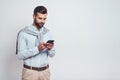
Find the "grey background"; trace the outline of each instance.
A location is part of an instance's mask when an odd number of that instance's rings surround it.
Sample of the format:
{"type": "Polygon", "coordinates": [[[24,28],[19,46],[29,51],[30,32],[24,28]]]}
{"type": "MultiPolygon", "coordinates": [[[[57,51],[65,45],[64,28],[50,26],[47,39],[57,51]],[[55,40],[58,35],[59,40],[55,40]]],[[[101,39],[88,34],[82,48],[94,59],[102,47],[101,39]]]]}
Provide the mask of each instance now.
{"type": "Polygon", "coordinates": [[[32,24],[33,19],[32,18],[32,13],[34,8],[38,5],[43,5],[47,7],[48,9],[48,18],[46,24],[47,27],[52,30],[56,43],[56,50],[57,52],[55,57],[51,59],[50,60],[51,80],[120,80],[120,0],[0,0],[0,80],[21,80],[22,62],[23,61],[18,60],[15,54],[15,48],[17,32],[22,28],[28,25],[32,24]]]}

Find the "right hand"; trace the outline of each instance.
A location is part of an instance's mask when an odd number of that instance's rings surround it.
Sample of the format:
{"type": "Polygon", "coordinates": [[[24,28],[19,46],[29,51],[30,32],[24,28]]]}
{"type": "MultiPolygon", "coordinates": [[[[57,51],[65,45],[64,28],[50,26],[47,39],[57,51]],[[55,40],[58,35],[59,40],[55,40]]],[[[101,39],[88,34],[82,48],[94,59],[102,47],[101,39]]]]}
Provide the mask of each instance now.
{"type": "Polygon", "coordinates": [[[40,42],[38,46],[38,50],[41,51],[43,51],[46,47],[46,43],[42,42],[40,42]]]}

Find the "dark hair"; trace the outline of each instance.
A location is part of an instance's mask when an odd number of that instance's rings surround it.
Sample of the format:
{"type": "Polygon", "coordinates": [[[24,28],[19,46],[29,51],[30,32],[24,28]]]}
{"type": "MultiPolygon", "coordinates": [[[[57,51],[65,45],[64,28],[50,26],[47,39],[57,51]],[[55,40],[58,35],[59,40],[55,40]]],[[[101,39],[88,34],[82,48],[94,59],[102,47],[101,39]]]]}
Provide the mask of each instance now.
{"type": "Polygon", "coordinates": [[[37,15],[37,13],[46,14],[47,12],[47,8],[43,6],[37,6],[34,10],[34,15],[37,15]]]}

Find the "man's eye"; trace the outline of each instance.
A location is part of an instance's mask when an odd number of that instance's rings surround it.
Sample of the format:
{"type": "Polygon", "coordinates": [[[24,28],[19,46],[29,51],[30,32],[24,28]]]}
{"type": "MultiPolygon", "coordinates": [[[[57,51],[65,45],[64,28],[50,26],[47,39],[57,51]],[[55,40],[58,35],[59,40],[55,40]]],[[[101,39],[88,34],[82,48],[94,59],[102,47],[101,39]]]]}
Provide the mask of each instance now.
{"type": "Polygon", "coordinates": [[[38,18],[41,20],[46,20],[46,18],[38,18]]]}
{"type": "Polygon", "coordinates": [[[41,20],[43,18],[38,18],[41,20]]]}

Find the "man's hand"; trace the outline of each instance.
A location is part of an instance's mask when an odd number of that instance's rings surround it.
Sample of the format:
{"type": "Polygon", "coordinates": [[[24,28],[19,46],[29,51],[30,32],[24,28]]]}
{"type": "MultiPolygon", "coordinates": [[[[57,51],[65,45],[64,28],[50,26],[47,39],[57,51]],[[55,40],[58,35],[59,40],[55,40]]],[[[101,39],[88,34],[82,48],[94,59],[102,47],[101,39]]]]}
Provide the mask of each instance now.
{"type": "Polygon", "coordinates": [[[54,43],[46,43],[46,49],[47,47],[49,51],[50,50],[54,47],[54,43]]]}
{"type": "Polygon", "coordinates": [[[38,50],[41,51],[45,49],[46,47],[46,43],[42,42],[40,42],[40,44],[38,46],[38,50]]]}

